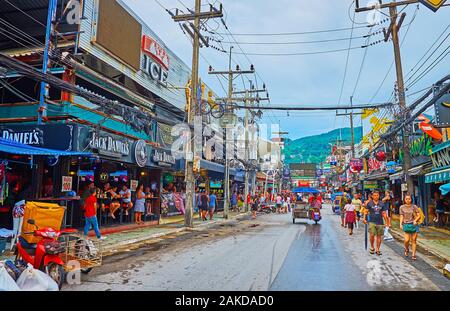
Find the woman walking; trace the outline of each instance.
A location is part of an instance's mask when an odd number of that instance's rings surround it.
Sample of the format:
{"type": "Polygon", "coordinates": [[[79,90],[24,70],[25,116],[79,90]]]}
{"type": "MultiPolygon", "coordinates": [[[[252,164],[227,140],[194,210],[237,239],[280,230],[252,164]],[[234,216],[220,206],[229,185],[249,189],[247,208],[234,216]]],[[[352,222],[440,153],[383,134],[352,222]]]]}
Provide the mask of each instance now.
{"type": "Polygon", "coordinates": [[[417,260],[416,256],[417,238],[419,231],[419,227],[418,222],[421,216],[420,214],[419,207],[413,204],[412,203],[412,196],[408,193],[404,198],[404,204],[400,208],[400,227],[404,232],[404,254],[407,258],[409,254],[409,246],[411,241],[412,255],[412,260],[417,260]]]}
{"type": "Polygon", "coordinates": [[[209,210],[209,204],[210,200],[209,196],[209,192],[206,191],[202,193],[200,198],[201,202],[201,204],[200,208],[202,220],[205,221],[207,220],[206,215],[208,214],[209,210]]]}
{"type": "Polygon", "coordinates": [[[259,201],[257,196],[255,194],[255,196],[251,198],[251,205],[252,215],[252,219],[256,219],[257,213],[259,206],[259,201]]]}
{"type": "Polygon", "coordinates": [[[136,192],[136,199],[134,207],[135,215],[135,223],[138,224],[143,224],[142,218],[142,214],[145,213],[145,202],[146,196],[144,192],[144,187],[143,185],[139,185],[136,192]]]}
{"type": "Polygon", "coordinates": [[[354,225],[356,222],[356,214],[355,207],[349,200],[348,202],[344,207],[345,215],[345,222],[346,222],[349,233],[349,235],[352,235],[353,233],[354,225]]]}

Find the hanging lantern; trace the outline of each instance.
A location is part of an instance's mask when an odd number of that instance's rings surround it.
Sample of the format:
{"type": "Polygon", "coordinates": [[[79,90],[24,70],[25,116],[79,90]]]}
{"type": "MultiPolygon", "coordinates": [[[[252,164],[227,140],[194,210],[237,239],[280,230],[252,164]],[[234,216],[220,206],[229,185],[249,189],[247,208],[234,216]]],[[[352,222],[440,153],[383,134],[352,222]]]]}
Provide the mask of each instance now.
{"type": "Polygon", "coordinates": [[[382,161],[381,162],[386,160],[386,155],[384,151],[378,151],[375,156],[378,161],[382,161]]]}

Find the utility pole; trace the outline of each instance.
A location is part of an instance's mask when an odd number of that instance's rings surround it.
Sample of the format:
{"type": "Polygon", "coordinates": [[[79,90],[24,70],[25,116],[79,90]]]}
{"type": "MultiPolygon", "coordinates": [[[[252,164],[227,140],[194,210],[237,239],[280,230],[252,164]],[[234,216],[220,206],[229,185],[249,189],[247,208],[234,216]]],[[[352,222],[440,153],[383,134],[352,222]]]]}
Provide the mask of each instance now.
{"type": "MultiPolygon", "coordinates": [[[[249,153],[249,144],[248,142],[249,138],[248,133],[248,129],[249,121],[248,123],[249,114],[249,110],[247,109],[246,108],[244,120],[245,136],[245,160],[246,164],[245,173],[244,188],[245,208],[245,212],[248,212],[249,209],[248,202],[247,198],[249,193],[249,159],[250,158],[249,153]]],[[[249,92],[247,91],[246,90],[245,96],[246,100],[245,101],[245,106],[247,107],[249,102],[248,100],[249,96],[249,92]]]]}
{"type": "MultiPolygon", "coordinates": [[[[388,31],[384,31],[385,35],[385,42],[392,38],[395,59],[399,105],[402,111],[403,117],[406,121],[410,116],[410,113],[406,104],[405,95],[405,91],[401,55],[399,39],[398,33],[406,16],[406,12],[402,14],[398,22],[397,6],[402,6],[417,3],[417,0],[411,0],[409,1],[402,1],[398,2],[394,1],[389,3],[377,5],[378,6],[363,8],[359,8],[358,2],[357,5],[356,12],[361,12],[376,9],[389,8],[389,12],[391,21],[388,31]]],[[[414,190],[414,186],[412,176],[410,176],[409,171],[412,167],[409,138],[411,126],[407,124],[404,129],[402,137],[403,161],[403,171],[405,180],[406,180],[408,191],[412,193],[414,190]]]]}
{"type": "MultiPolygon", "coordinates": [[[[250,163],[249,140],[249,109],[246,109],[245,110],[244,124],[245,132],[245,159],[246,165],[244,187],[245,207],[245,211],[248,212],[249,208],[247,201],[247,197],[249,193],[250,177],[250,163]]],[[[266,92],[265,85],[262,90],[255,90],[251,80],[250,82],[250,90],[240,91],[235,92],[232,94],[245,94],[245,101],[244,99],[245,107],[248,108],[252,101],[251,94],[257,94],[260,92],[266,92]]],[[[252,194],[254,194],[254,186],[252,180],[252,194]]],[[[252,173],[255,170],[252,168],[252,173]]]]}
{"type": "MultiPolygon", "coordinates": [[[[189,126],[193,125],[195,115],[202,112],[197,110],[197,94],[199,75],[199,59],[200,39],[207,45],[200,32],[200,23],[201,19],[219,18],[223,17],[222,8],[218,11],[210,5],[210,12],[201,12],[201,0],[195,0],[195,9],[194,14],[178,14],[178,9],[176,14],[173,18],[174,22],[194,21],[193,28],[193,47],[192,70],[190,102],[187,113],[189,126]]],[[[185,171],[186,193],[186,200],[185,223],[185,227],[193,227],[193,208],[195,187],[194,168],[194,137],[191,138],[187,145],[186,166],[185,171]]]]}
{"type": "MultiPolygon", "coordinates": [[[[243,102],[250,101],[250,98],[237,98],[233,97],[233,81],[239,76],[243,74],[254,74],[254,68],[252,64],[250,70],[246,71],[240,69],[239,65],[237,65],[236,70],[232,70],[232,51],[233,47],[231,45],[229,55],[229,62],[228,71],[216,71],[210,66],[209,74],[225,76],[228,80],[228,93],[226,98],[216,98],[216,101],[225,101],[225,113],[227,124],[223,124],[228,128],[230,125],[234,126],[235,124],[234,110],[233,108],[234,102],[238,101],[243,102]],[[231,120],[231,124],[229,124],[231,120]]],[[[224,199],[224,211],[223,216],[226,220],[229,216],[230,196],[230,189],[229,162],[230,150],[225,150],[225,166],[224,199]]],[[[227,137],[227,129],[225,135],[226,146],[229,146],[228,140],[232,138],[234,143],[234,138],[227,137]]],[[[245,196],[245,203],[247,199],[245,196]]]]}
{"type": "MultiPolygon", "coordinates": [[[[51,37],[53,33],[54,27],[54,21],[56,17],[57,5],[57,0],[50,0],[48,10],[46,32],[44,53],[43,56],[43,62],[42,73],[46,75],[48,67],[50,63],[49,59],[49,55],[51,50],[51,37]]],[[[38,124],[43,124],[47,116],[47,105],[45,100],[48,96],[48,89],[49,85],[42,81],[40,87],[40,96],[38,114],[38,124]]]]}

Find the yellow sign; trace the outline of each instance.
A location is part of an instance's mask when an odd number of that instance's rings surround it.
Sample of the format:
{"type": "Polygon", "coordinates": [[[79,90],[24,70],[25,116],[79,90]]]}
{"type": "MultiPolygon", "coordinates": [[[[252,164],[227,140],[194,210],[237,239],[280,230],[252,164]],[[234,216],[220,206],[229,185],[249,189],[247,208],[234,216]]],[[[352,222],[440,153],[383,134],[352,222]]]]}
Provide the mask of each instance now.
{"type": "Polygon", "coordinates": [[[366,119],[367,118],[375,113],[377,113],[380,111],[377,109],[363,109],[362,114],[362,119],[366,119]]]}
{"type": "Polygon", "coordinates": [[[429,8],[433,11],[435,12],[447,1],[445,0],[420,0],[420,2],[429,8]]]}

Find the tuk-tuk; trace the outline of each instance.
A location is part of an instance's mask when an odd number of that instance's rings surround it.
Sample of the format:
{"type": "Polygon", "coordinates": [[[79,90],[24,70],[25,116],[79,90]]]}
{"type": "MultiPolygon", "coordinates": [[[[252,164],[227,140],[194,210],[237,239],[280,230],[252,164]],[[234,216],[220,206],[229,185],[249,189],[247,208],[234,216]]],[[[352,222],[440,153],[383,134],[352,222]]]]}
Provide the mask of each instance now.
{"type": "MultiPolygon", "coordinates": [[[[316,210],[307,202],[301,201],[297,201],[294,208],[292,210],[292,218],[294,225],[297,218],[309,219],[313,220],[317,224],[320,219],[321,219],[320,212],[321,211],[316,210]]],[[[319,193],[321,193],[317,190],[312,188],[298,188],[293,190],[294,193],[312,194],[319,193]]]]}
{"type": "MultiPolygon", "coordinates": [[[[342,198],[344,194],[343,192],[332,193],[332,209],[333,213],[337,214],[338,216],[340,213],[340,203],[342,198]]],[[[351,198],[350,197],[347,193],[347,198],[351,198]]]]}

